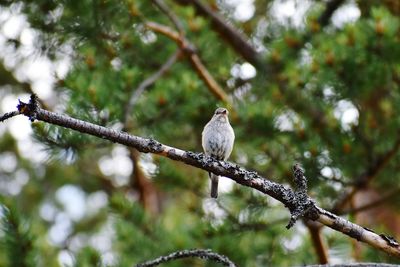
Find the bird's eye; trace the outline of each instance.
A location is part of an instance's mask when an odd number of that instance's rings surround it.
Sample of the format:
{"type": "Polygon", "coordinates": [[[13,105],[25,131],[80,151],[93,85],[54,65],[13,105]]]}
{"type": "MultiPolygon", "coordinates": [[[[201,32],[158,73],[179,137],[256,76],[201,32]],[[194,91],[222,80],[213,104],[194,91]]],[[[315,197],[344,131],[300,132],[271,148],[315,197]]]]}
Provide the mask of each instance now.
{"type": "Polygon", "coordinates": [[[225,109],[219,109],[215,111],[215,114],[218,115],[222,114],[226,115],[227,114],[227,110],[225,109]]]}

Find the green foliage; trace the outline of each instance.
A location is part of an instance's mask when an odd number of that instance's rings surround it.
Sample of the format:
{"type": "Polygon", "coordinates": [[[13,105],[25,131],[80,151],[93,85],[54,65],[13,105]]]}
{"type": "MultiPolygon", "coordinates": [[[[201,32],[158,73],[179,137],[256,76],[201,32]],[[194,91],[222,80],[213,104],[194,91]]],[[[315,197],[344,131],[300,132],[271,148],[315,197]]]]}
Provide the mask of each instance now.
{"type": "Polygon", "coordinates": [[[80,267],[103,266],[102,262],[101,261],[101,255],[94,249],[90,247],[86,247],[81,250],[77,256],[76,261],[77,262],[73,265],[76,267],[80,267]]]}
{"type": "MultiPolygon", "coordinates": [[[[139,96],[130,114],[126,114],[129,100],[142,82],[156,72],[180,48],[179,43],[160,33],[147,30],[145,23],[156,22],[178,32],[170,18],[149,0],[103,1],[98,0],[64,1],[37,0],[33,1],[0,1],[1,9],[22,12],[31,27],[36,30],[35,51],[56,61],[67,51],[72,62],[67,76],[56,81],[50,107],[56,111],[101,125],[145,137],[151,137],[168,145],[197,152],[201,151],[201,132],[217,106],[229,106],[230,118],[236,137],[235,146],[230,160],[279,183],[292,184],[291,168],[294,162],[300,162],[306,171],[309,193],[321,207],[331,209],[343,193],[353,186],[361,186],[360,177],[369,181],[362,185],[378,195],[385,195],[388,189],[400,190],[398,173],[400,158],[398,151],[400,120],[400,19],[390,5],[374,1],[356,1],[362,13],[358,19],[340,26],[329,25],[322,29],[317,21],[325,9],[324,1],[313,1],[301,27],[281,22],[271,12],[272,1],[254,1],[255,13],[247,22],[235,21],[234,8],[224,1],[204,1],[230,19],[231,23],[263,49],[261,66],[256,66],[256,77],[247,78],[240,71],[245,63],[239,52],[233,50],[227,38],[221,37],[209,18],[200,15],[192,5],[181,5],[174,1],[164,1],[182,24],[185,38],[193,44],[204,66],[229,97],[229,105],[215,97],[189,59],[192,55],[182,52],[175,63],[139,96]]],[[[51,125],[35,122],[32,126],[35,140],[46,153],[45,159],[38,160],[34,147],[24,150],[28,145],[5,130],[0,139],[0,199],[9,209],[3,209],[0,257],[0,266],[60,266],[59,255],[71,255],[70,266],[128,266],[182,249],[207,248],[227,256],[239,266],[288,266],[318,263],[318,257],[308,231],[301,222],[288,232],[285,227],[290,214],[281,204],[253,190],[235,184],[226,186],[216,203],[208,199],[208,181],[206,172],[156,155],[137,155],[132,151],[92,137],[51,125]],[[69,226],[57,231],[65,238],[57,243],[52,234],[61,220],[69,226]],[[68,205],[82,205],[83,214],[73,214],[68,205]],[[64,200],[62,194],[67,187],[76,190],[64,200]],[[14,154],[15,166],[3,159],[14,154]]],[[[364,245],[358,255],[349,237],[323,228],[322,236],[331,258],[345,262],[351,257],[361,261],[396,262],[391,258],[364,245]]],[[[369,215],[368,220],[350,215],[351,221],[358,221],[363,226],[398,234],[389,220],[378,220],[381,216],[369,215]]],[[[0,94],[18,93],[28,86],[11,76],[8,69],[0,66],[0,84],[12,86],[0,94]]],[[[399,194],[394,194],[380,210],[392,215],[398,222],[400,201],[399,194]]],[[[186,259],[169,263],[164,266],[218,266],[202,260],[186,259]]],[[[20,36],[8,43],[22,44],[20,36]]]]}
{"type": "Polygon", "coordinates": [[[1,208],[2,217],[1,220],[1,231],[2,239],[1,246],[7,254],[8,260],[5,264],[6,266],[19,267],[38,266],[35,264],[36,260],[36,253],[34,247],[34,239],[30,231],[30,226],[25,222],[21,221],[21,217],[15,209],[9,209],[3,205],[1,208]]]}

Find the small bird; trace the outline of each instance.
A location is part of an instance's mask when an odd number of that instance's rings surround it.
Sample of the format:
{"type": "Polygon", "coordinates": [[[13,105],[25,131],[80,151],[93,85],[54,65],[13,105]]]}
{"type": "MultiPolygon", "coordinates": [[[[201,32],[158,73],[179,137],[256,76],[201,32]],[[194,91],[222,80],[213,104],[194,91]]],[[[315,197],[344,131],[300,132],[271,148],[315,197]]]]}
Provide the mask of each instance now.
{"type": "MultiPolygon", "coordinates": [[[[209,122],[205,126],[202,133],[202,146],[205,154],[214,158],[217,160],[221,160],[226,161],[230,155],[232,151],[235,137],[233,129],[229,122],[228,115],[229,113],[227,109],[223,108],[217,108],[213,116],[209,122]]],[[[209,176],[211,180],[211,198],[217,198],[218,194],[218,184],[219,176],[209,172],[209,176]]]]}

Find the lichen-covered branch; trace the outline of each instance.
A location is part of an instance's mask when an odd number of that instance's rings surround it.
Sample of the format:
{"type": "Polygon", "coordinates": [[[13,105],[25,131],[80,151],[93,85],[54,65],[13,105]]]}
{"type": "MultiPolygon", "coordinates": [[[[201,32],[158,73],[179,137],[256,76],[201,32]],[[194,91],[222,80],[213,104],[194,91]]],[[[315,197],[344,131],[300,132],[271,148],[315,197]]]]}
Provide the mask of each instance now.
{"type": "Polygon", "coordinates": [[[366,243],[387,253],[400,258],[400,245],[397,240],[393,237],[383,234],[376,234],[373,230],[366,228],[360,226],[342,218],[323,209],[315,206],[318,216],[317,221],[333,229],[341,232],[359,241],[366,243]]]}
{"type": "Polygon", "coordinates": [[[168,255],[159,257],[153,260],[142,263],[136,265],[136,267],[151,267],[156,266],[162,263],[174,260],[191,257],[195,257],[208,260],[214,261],[219,263],[224,266],[232,267],[236,266],[230,259],[223,255],[218,254],[208,249],[204,250],[205,249],[193,249],[191,250],[185,250],[174,252],[168,255]]]}
{"type": "Polygon", "coordinates": [[[186,151],[165,145],[153,139],[139,137],[73,118],[44,110],[38,107],[36,100],[36,96],[32,95],[29,103],[20,102],[18,109],[20,113],[26,115],[31,121],[38,120],[71,129],[128,146],[133,147],[142,152],[147,153],[154,153],[174,160],[183,162],[187,164],[231,179],[242,185],[246,186],[259,191],[272,197],[284,204],[291,213],[291,217],[288,228],[292,226],[300,216],[312,220],[317,221],[333,229],[343,233],[357,240],[368,244],[387,253],[400,258],[400,245],[394,238],[383,234],[378,234],[369,229],[364,228],[325,210],[317,206],[313,200],[307,196],[304,184],[306,180],[303,171],[299,165],[295,165],[293,170],[296,182],[298,187],[296,191],[262,177],[257,173],[253,171],[249,171],[236,164],[216,160],[201,153],[195,153],[190,151],[186,151]]]}
{"type": "Polygon", "coordinates": [[[16,116],[20,114],[18,111],[11,111],[13,112],[8,112],[4,114],[1,116],[0,117],[0,122],[2,122],[12,117],[16,116]]]}
{"type": "Polygon", "coordinates": [[[290,209],[291,213],[291,217],[288,224],[285,228],[289,229],[294,226],[297,220],[305,215],[311,208],[315,207],[315,203],[312,199],[308,197],[307,192],[307,180],[304,175],[304,171],[297,162],[293,167],[294,180],[297,188],[298,189],[294,192],[296,201],[296,205],[293,204],[294,208],[290,209]]]}

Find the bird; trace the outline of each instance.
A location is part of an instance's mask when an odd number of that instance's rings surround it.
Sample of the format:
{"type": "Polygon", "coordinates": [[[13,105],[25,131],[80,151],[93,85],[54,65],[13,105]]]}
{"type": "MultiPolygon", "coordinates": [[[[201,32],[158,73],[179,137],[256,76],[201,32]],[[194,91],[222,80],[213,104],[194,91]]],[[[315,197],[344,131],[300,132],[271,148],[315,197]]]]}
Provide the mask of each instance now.
{"type": "MultiPolygon", "coordinates": [[[[217,160],[221,160],[226,161],[229,157],[232,151],[234,143],[235,137],[234,131],[229,122],[229,118],[228,117],[229,113],[227,109],[219,107],[215,111],[213,116],[209,122],[205,126],[202,133],[202,146],[205,154],[212,157],[217,160]]],[[[211,190],[210,195],[213,199],[218,197],[218,186],[219,176],[209,172],[209,177],[211,181],[211,190]]]]}

